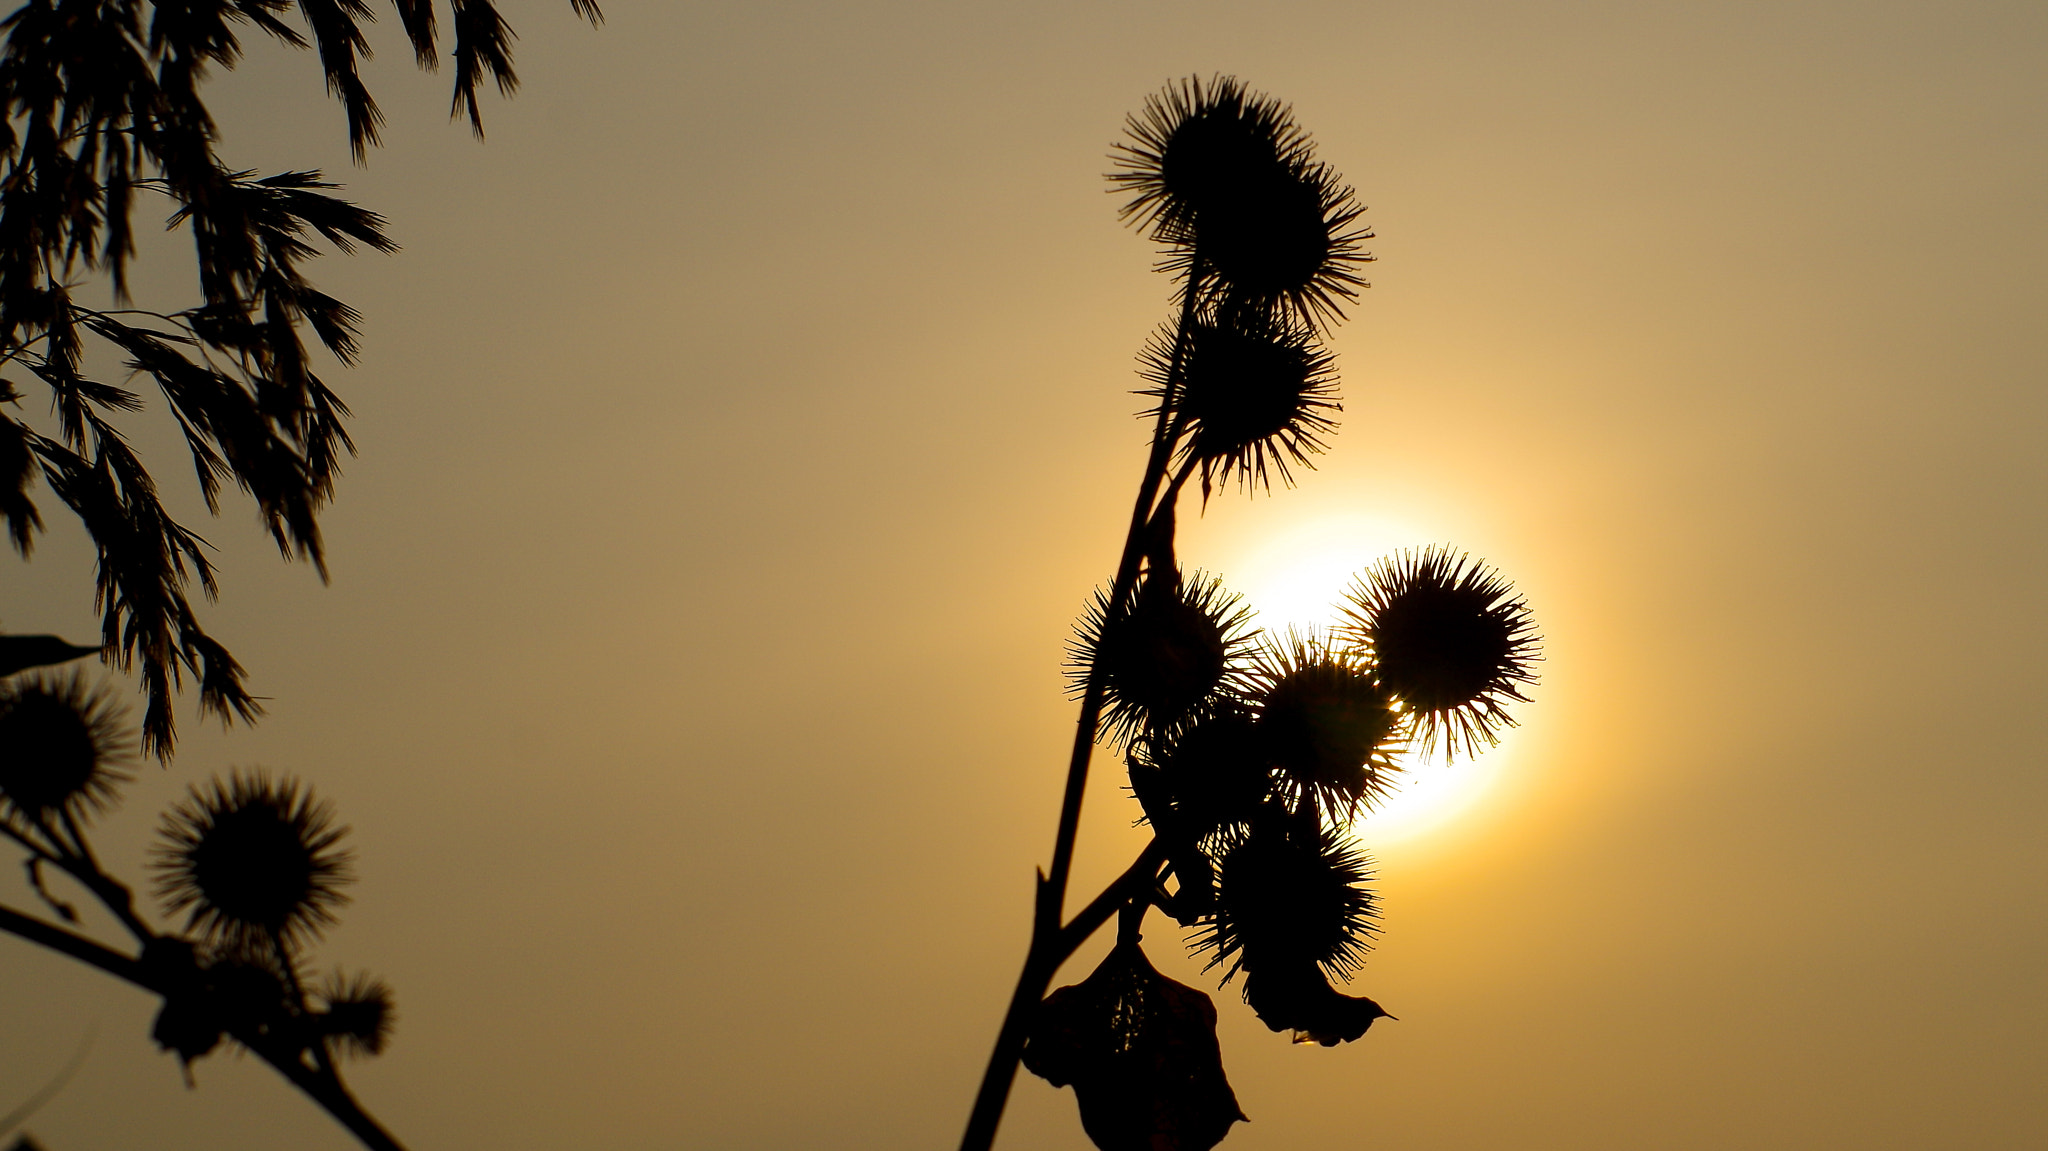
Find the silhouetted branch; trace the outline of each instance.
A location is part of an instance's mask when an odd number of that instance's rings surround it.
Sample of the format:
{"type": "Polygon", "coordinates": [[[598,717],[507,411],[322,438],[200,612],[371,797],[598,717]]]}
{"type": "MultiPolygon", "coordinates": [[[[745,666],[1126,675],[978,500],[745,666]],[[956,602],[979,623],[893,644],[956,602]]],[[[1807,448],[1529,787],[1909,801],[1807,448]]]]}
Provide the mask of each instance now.
{"type": "Polygon", "coordinates": [[[1061,965],[1135,894],[1148,893],[1166,857],[1165,845],[1155,836],[1126,871],[1113,881],[1070,922],[1044,930],[1049,881],[1041,875],[1036,892],[1038,912],[1024,967],[1003,1020],[961,1144],[961,1151],[987,1151],[992,1145],[1037,1007],[1061,965]]]}

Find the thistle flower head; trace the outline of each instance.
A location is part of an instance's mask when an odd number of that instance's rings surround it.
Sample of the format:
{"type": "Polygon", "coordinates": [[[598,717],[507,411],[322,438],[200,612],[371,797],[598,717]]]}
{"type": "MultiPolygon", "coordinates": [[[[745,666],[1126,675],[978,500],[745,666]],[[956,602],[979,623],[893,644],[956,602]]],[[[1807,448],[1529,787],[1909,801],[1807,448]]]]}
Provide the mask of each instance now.
{"type": "Polygon", "coordinates": [[[335,921],[333,911],[347,901],[339,888],[352,879],[348,851],[337,846],[347,829],[335,826],[330,809],[292,779],[276,780],[258,771],[234,774],[226,784],[216,778],[204,789],[196,788],[164,818],[152,866],[158,873],[157,888],[168,912],[187,911],[187,929],[197,929],[235,953],[266,954],[273,948],[287,951],[335,921]]]}
{"type": "Polygon", "coordinates": [[[1371,230],[1354,226],[1363,210],[1328,167],[1315,161],[1309,137],[1294,123],[1289,108],[1227,76],[1204,83],[1197,77],[1170,85],[1127,122],[1131,142],[1115,146],[1111,182],[1130,195],[1120,214],[1176,250],[1175,265],[1193,272],[1197,294],[1226,304],[1229,309],[1261,314],[1284,312],[1315,322],[1341,316],[1341,305],[1365,285],[1355,269],[1372,258],[1358,247],[1371,230]]]}
{"type": "Polygon", "coordinates": [[[1354,811],[1362,802],[1369,806],[1385,791],[1396,768],[1391,757],[1404,743],[1403,718],[1367,663],[1352,653],[1334,647],[1312,632],[1290,632],[1282,642],[1261,648],[1251,696],[1259,710],[1258,726],[1267,756],[1277,771],[1282,789],[1300,806],[1314,806],[1333,813],[1354,811]]]}
{"type": "Polygon", "coordinates": [[[1241,184],[1292,161],[1309,146],[1304,132],[1292,121],[1291,110],[1271,97],[1250,91],[1233,76],[1203,81],[1199,76],[1168,84],[1161,92],[1147,97],[1142,111],[1127,118],[1126,127],[1132,142],[1114,145],[1112,183],[1130,195],[1119,216],[1162,242],[1177,242],[1192,231],[1200,208],[1227,200],[1241,184]]]}
{"type": "Polygon", "coordinates": [[[1370,657],[1382,683],[1412,715],[1425,753],[1441,743],[1447,758],[1461,746],[1469,755],[1496,742],[1500,730],[1515,723],[1506,708],[1507,701],[1528,701],[1521,689],[1534,681],[1539,644],[1526,603],[1497,572],[1446,548],[1405,551],[1374,564],[1355,581],[1348,595],[1345,631],[1370,657]]]}
{"type": "Polygon", "coordinates": [[[61,812],[76,817],[111,806],[119,785],[130,778],[122,769],[130,736],[121,723],[121,711],[109,690],[86,687],[80,676],[32,676],[0,686],[0,796],[7,808],[35,822],[61,812]]]}
{"type": "Polygon", "coordinates": [[[1251,644],[1250,611],[1216,579],[1197,573],[1184,581],[1175,573],[1148,575],[1126,606],[1117,611],[1106,593],[1098,590],[1069,650],[1069,681],[1075,694],[1084,691],[1092,676],[1098,677],[1104,694],[1103,727],[1115,743],[1126,747],[1143,735],[1174,733],[1183,725],[1205,714],[1229,683],[1234,659],[1251,644]]]}
{"type": "Polygon", "coordinates": [[[388,1043],[396,1018],[391,988],[382,981],[360,974],[345,978],[337,971],[327,982],[319,995],[327,1007],[316,1018],[322,1034],[336,1040],[348,1053],[364,1056],[379,1055],[388,1043]]]}
{"type": "Polygon", "coordinates": [[[1191,325],[1181,355],[1178,389],[1174,389],[1174,339],[1163,333],[1155,335],[1141,355],[1141,375],[1152,385],[1142,393],[1164,398],[1171,391],[1190,428],[1182,456],[1200,461],[1204,492],[1235,477],[1244,489],[1269,488],[1275,473],[1283,485],[1291,485],[1290,463],[1313,467],[1309,457],[1324,450],[1323,436],[1335,430],[1337,378],[1333,355],[1319,348],[1309,327],[1259,317],[1232,320],[1205,320],[1191,325]]]}
{"type": "Polygon", "coordinates": [[[1250,831],[1224,854],[1217,874],[1216,905],[1210,921],[1192,943],[1196,950],[1213,952],[1209,967],[1227,963],[1226,981],[1242,969],[1254,976],[1313,967],[1338,976],[1359,969],[1377,931],[1378,914],[1374,894],[1365,886],[1372,877],[1370,861],[1337,831],[1282,816],[1252,824],[1250,831]]]}
{"type": "Polygon", "coordinates": [[[1171,813],[1164,817],[1181,838],[1200,840],[1221,828],[1251,820],[1271,792],[1272,779],[1256,722],[1240,704],[1231,703],[1192,724],[1172,740],[1143,744],[1132,759],[1133,782],[1156,826],[1163,821],[1156,808],[1171,813]]]}

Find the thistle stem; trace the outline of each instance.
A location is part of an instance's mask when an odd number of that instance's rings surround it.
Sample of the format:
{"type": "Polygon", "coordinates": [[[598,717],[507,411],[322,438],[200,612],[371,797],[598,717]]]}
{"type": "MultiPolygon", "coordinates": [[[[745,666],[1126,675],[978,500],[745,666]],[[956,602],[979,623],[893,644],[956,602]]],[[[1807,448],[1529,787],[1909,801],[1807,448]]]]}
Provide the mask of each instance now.
{"type": "MultiPolygon", "coordinates": [[[[1127,869],[1069,922],[1048,932],[1042,929],[1043,919],[1036,920],[1024,967],[998,1035],[996,1046],[981,1084],[960,1151],[990,1151],[1035,1012],[1058,968],[1133,897],[1142,897],[1157,880],[1159,868],[1165,857],[1165,846],[1156,836],[1127,869]]],[[[1041,909],[1050,883],[1041,875],[1038,889],[1041,909]]]]}
{"type": "MultiPolygon", "coordinates": [[[[1156,837],[1137,862],[1066,926],[1062,926],[1064,904],[1092,751],[1099,728],[1104,688],[1098,669],[1091,667],[1077,723],[1049,876],[1042,872],[1036,889],[1032,940],[963,1136],[961,1151],[987,1151],[991,1149],[1034,1012],[1059,967],[1120,906],[1115,894],[1137,873],[1156,871],[1165,854],[1156,837]]],[[[1198,255],[1188,268],[1171,364],[1161,392],[1149,458],[1141,482],[1108,603],[1106,618],[1113,618],[1134,590],[1148,532],[1183,424],[1176,401],[1195,317],[1203,266],[1198,255]]],[[[1166,498],[1178,498],[1178,483],[1166,498]]]]}
{"type": "MultiPolygon", "coordinates": [[[[334,1070],[306,1065],[299,1051],[257,1036],[236,1034],[235,1039],[262,1058],[353,1134],[369,1151],[406,1151],[402,1145],[363,1109],[334,1070]]],[[[0,929],[101,970],[158,996],[171,992],[149,965],[81,935],[4,906],[0,906],[0,929]]]]}

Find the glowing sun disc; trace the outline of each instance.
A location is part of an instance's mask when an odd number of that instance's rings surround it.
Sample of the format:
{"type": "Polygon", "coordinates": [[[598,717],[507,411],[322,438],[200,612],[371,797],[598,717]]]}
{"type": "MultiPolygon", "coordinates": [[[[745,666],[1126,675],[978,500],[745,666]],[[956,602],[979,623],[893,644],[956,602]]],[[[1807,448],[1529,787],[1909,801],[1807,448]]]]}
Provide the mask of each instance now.
{"type": "MultiPolygon", "coordinates": [[[[1418,548],[1437,541],[1394,522],[1359,516],[1332,516],[1301,523],[1259,541],[1218,566],[1228,588],[1241,594],[1258,615],[1253,623],[1275,637],[1291,626],[1327,632],[1341,620],[1340,606],[1353,579],[1372,563],[1404,548],[1418,548]]],[[[1394,777],[1394,792],[1353,824],[1353,834],[1367,844],[1422,838],[1440,831],[1476,807],[1506,764],[1511,731],[1502,745],[1474,759],[1462,755],[1447,766],[1439,751],[1426,760],[1411,752],[1396,758],[1403,771],[1394,777]]]]}

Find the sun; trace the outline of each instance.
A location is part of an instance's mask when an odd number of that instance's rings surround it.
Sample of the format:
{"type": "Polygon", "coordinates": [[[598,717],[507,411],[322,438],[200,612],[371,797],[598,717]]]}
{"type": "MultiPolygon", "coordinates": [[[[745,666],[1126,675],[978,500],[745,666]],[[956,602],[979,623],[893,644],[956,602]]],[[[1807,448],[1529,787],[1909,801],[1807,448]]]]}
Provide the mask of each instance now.
{"type": "MultiPolygon", "coordinates": [[[[1348,515],[1321,517],[1223,549],[1218,566],[1228,588],[1243,595],[1257,614],[1254,624],[1271,634],[1293,627],[1326,630],[1338,620],[1340,603],[1354,578],[1376,560],[1405,548],[1417,548],[1440,542],[1408,525],[1384,519],[1348,515]]],[[[1499,745],[1476,759],[1463,756],[1446,765],[1440,753],[1425,759],[1413,753],[1395,757],[1401,770],[1392,793],[1354,824],[1354,835],[1375,845],[1436,836],[1475,810],[1512,760],[1512,728],[1499,745]]]]}

